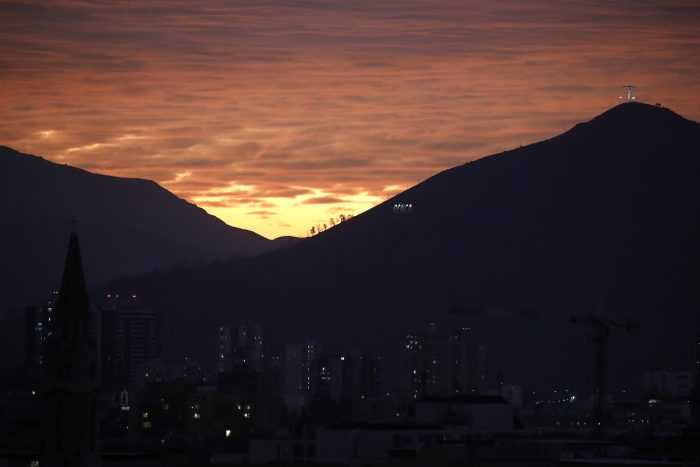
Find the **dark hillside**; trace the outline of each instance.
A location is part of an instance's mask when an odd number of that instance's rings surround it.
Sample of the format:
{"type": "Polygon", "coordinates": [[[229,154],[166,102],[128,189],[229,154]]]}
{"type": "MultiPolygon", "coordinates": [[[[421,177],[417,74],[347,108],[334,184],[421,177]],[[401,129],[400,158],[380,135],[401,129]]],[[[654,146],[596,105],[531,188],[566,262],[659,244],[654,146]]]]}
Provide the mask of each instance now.
{"type": "Polygon", "coordinates": [[[641,367],[673,365],[691,367],[692,337],[700,328],[698,287],[700,276],[700,126],[664,108],[635,103],[621,105],[552,139],[485,158],[442,172],[350,221],[288,249],[241,261],[136,278],[112,286],[137,290],[166,312],[166,344],[170,354],[194,354],[206,359],[215,355],[215,327],[243,318],[259,320],[269,327],[274,341],[285,343],[304,336],[314,337],[327,347],[341,349],[364,348],[376,350],[396,361],[401,334],[431,321],[474,326],[485,336],[491,367],[501,367],[517,381],[532,380],[533,375],[581,383],[588,373],[576,367],[587,364],[585,330],[559,323],[530,324],[448,316],[447,309],[454,303],[550,309],[564,316],[576,312],[593,312],[606,316],[634,317],[643,323],[640,335],[613,337],[612,366],[638,380],[641,367]],[[393,213],[394,203],[412,203],[412,213],[393,213]]]}

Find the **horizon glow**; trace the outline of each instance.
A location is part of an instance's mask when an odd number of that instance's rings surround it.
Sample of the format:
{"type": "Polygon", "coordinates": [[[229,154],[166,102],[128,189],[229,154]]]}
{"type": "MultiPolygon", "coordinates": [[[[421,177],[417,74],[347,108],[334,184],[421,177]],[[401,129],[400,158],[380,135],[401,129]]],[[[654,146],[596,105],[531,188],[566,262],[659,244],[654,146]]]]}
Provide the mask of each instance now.
{"type": "Polygon", "coordinates": [[[36,1],[6,1],[0,10],[0,144],[102,174],[151,179],[236,227],[250,229],[270,238],[282,235],[305,236],[310,228],[342,213],[355,215],[440,171],[480,157],[552,137],[618,104],[625,84],[635,84],[640,102],[659,102],[686,117],[700,121],[700,5],[693,2],[513,1],[402,0],[394,2],[352,1],[264,1],[138,2],[134,0],[96,3],[74,0],[52,5],[36,1]]]}

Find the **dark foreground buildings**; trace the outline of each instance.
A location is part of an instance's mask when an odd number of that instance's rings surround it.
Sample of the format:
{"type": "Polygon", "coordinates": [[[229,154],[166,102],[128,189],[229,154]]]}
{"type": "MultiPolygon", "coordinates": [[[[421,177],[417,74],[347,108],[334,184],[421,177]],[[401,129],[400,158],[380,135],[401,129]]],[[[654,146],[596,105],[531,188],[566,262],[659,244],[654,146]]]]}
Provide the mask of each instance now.
{"type": "MultiPolygon", "coordinates": [[[[77,236],[72,233],[60,292],[47,304],[25,310],[27,343],[26,380],[8,378],[0,372],[0,466],[180,465],[305,464],[328,465],[466,465],[477,460],[479,465],[554,466],[574,457],[619,456],[619,448],[596,439],[587,395],[560,388],[549,393],[520,392],[519,397],[504,395],[509,386],[485,394],[484,345],[467,327],[445,333],[432,324],[420,332],[395,336],[402,346],[404,388],[380,388],[380,357],[363,353],[323,354],[319,343],[309,340],[287,346],[284,360],[265,352],[263,328],[253,322],[218,328],[220,348],[216,368],[185,360],[185,365],[159,360],[160,315],[130,299],[92,314],[85,288],[77,236]],[[41,453],[39,448],[40,430],[44,433],[41,453]],[[100,372],[106,385],[99,388],[100,372]]],[[[616,438],[632,456],[659,462],[669,458],[700,462],[698,411],[700,374],[700,338],[694,344],[696,372],[656,370],[645,373],[648,384],[639,394],[610,393],[609,418],[616,438]]]]}

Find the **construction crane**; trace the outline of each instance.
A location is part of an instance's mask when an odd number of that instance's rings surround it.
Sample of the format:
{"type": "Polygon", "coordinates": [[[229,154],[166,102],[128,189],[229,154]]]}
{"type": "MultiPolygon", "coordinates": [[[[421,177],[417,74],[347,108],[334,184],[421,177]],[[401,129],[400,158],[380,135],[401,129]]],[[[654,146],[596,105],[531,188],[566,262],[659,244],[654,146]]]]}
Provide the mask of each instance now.
{"type": "Polygon", "coordinates": [[[589,315],[585,316],[570,316],[569,322],[586,326],[591,330],[589,336],[593,344],[593,372],[592,376],[593,390],[593,420],[600,433],[603,434],[606,426],[606,402],[608,382],[608,342],[614,328],[623,328],[629,333],[635,333],[640,327],[638,323],[631,321],[621,322],[589,315]]]}
{"type": "MultiPolygon", "coordinates": [[[[608,342],[614,328],[621,328],[630,333],[636,332],[640,327],[639,323],[632,321],[618,321],[591,315],[575,315],[568,318],[569,323],[586,326],[590,329],[589,337],[593,344],[593,369],[592,373],[593,421],[599,435],[603,435],[606,427],[606,401],[608,381],[608,342]]],[[[478,316],[486,316],[503,315],[513,319],[540,320],[545,317],[542,313],[531,309],[501,309],[470,306],[453,306],[450,312],[454,314],[478,316]]]]}

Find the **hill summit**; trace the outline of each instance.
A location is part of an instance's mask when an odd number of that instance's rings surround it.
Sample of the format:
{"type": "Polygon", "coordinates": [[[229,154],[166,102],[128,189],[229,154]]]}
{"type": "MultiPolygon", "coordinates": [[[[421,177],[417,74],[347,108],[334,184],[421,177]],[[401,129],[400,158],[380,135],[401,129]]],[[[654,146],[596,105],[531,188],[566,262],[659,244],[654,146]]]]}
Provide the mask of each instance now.
{"type": "Polygon", "coordinates": [[[313,337],[330,350],[357,349],[376,351],[397,363],[401,336],[432,321],[446,327],[471,326],[483,334],[491,365],[510,369],[515,380],[558,371],[568,374],[585,362],[585,331],[572,326],[545,324],[523,328],[522,324],[448,315],[451,305],[475,305],[554,310],[564,317],[570,313],[593,313],[608,317],[634,317],[643,323],[640,336],[613,338],[613,364],[630,373],[648,365],[692,361],[692,336],[698,329],[700,262],[700,125],[663,108],[639,103],[622,104],[552,139],[487,157],[442,172],[345,223],[290,248],[239,261],[181,271],[144,276],[114,283],[110,287],[140,290],[151,305],[169,311],[165,339],[166,349],[172,356],[185,353],[205,359],[215,356],[214,331],[219,325],[245,319],[261,321],[280,345],[303,337],[313,337]],[[395,204],[412,204],[411,212],[395,212],[395,204]]]}

